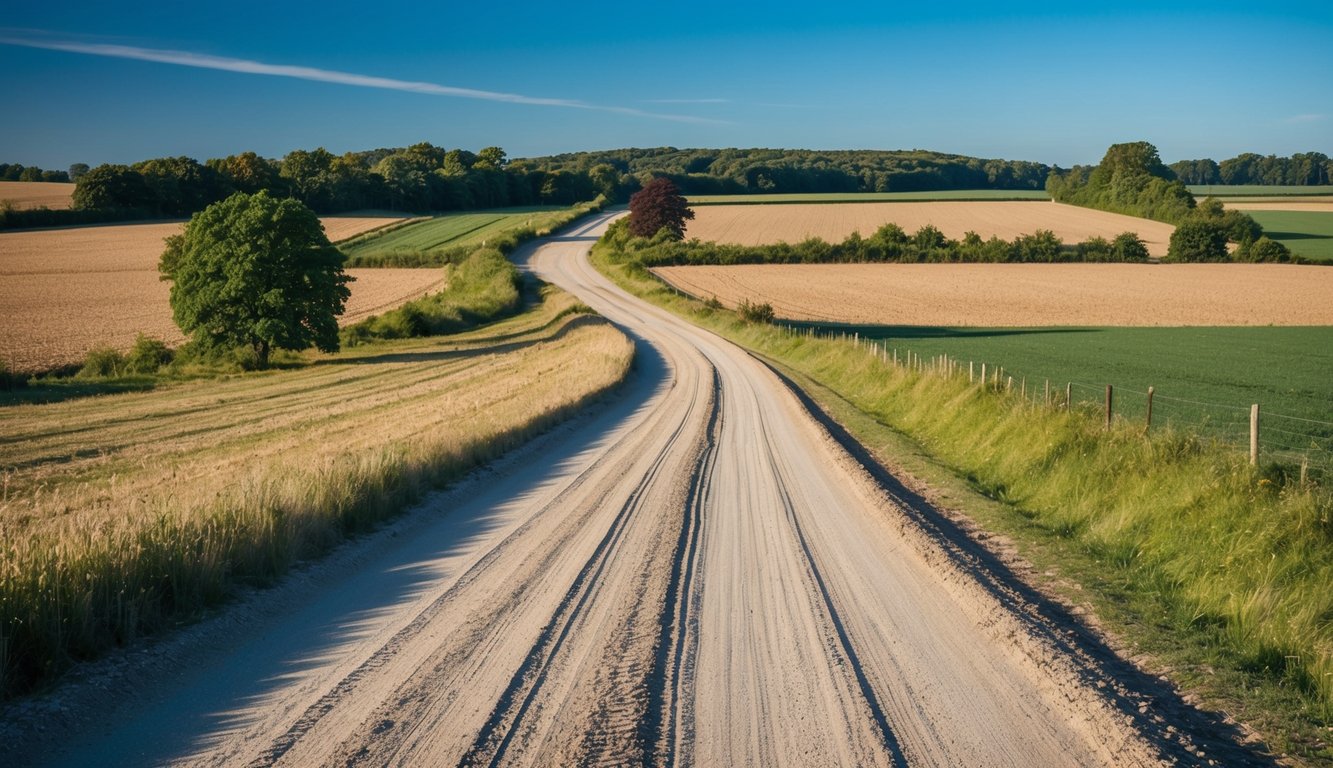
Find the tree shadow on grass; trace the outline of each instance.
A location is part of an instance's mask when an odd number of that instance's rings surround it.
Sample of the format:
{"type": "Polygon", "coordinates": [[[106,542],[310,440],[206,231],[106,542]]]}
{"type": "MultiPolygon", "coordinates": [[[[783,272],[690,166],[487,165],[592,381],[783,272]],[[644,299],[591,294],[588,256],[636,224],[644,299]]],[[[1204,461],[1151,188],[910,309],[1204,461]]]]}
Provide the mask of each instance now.
{"type": "Polygon", "coordinates": [[[156,387],[157,381],[150,377],[104,380],[92,379],[57,378],[49,379],[44,378],[30,380],[26,386],[8,390],[0,389],[0,407],[30,404],[50,404],[88,397],[101,395],[148,391],[156,387]]]}

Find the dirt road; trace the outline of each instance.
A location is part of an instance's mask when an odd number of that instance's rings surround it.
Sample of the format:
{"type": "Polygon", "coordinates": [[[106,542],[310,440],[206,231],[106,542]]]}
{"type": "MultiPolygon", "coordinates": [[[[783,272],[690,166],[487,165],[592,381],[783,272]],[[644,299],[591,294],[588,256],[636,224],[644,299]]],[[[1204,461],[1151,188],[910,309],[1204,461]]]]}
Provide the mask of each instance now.
{"type": "Polygon", "coordinates": [[[1181,704],[1170,690],[1138,674],[890,477],[864,468],[769,369],[729,343],[625,294],[591,269],[584,257],[603,220],[524,253],[529,268],[578,295],[638,339],[638,370],[621,396],[594,415],[553,434],[270,595],[187,632],[191,636],[118,678],[135,681],[126,695],[103,696],[108,710],[78,727],[58,753],[47,738],[40,761],[70,764],[319,765],[1141,765],[1212,758],[1218,725],[1181,704]]]}

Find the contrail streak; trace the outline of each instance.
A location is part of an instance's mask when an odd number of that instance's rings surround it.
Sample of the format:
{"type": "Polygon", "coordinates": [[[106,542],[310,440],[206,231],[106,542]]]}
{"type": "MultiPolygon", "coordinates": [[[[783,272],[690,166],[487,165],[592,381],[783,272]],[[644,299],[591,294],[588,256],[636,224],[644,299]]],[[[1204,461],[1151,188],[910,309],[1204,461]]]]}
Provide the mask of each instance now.
{"type": "Polygon", "coordinates": [[[301,66],[283,65],[182,51],[145,48],[121,45],[38,39],[0,35],[0,44],[99,56],[152,62],[248,74],[273,76],[362,87],[519,104],[589,110],[679,122],[717,124],[723,121],[680,115],[657,113],[626,107],[596,105],[576,100],[538,97],[458,87],[419,81],[409,81],[301,66]]]}

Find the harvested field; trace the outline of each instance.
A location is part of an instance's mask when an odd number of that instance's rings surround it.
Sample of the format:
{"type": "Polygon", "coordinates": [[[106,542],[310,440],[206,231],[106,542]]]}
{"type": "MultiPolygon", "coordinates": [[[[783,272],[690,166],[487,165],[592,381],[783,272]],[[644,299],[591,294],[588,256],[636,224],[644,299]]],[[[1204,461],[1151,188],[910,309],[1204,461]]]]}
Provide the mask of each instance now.
{"type": "Polygon", "coordinates": [[[687,237],[714,242],[753,245],[800,241],[814,236],[831,242],[840,241],[855,231],[867,237],[885,223],[896,223],[910,234],[929,224],[938,228],[951,238],[958,239],[971,230],[987,239],[993,235],[1007,240],[1040,229],[1052,230],[1063,242],[1074,243],[1096,235],[1109,239],[1125,231],[1135,232],[1146,242],[1151,256],[1165,256],[1173,225],[1055,202],[994,201],[968,202],[932,202],[703,206],[695,209],[695,219],[688,224],[687,237]]]}
{"type": "Polygon", "coordinates": [[[390,212],[366,211],[320,217],[328,238],[335,243],[391,225],[413,217],[409,215],[390,212]]]}
{"type": "MultiPolygon", "coordinates": [[[[77,363],[94,347],[107,346],[128,350],[140,332],[176,345],[185,339],[173,322],[168,301],[170,284],[160,280],[156,269],[164,238],[180,231],[180,222],[0,233],[0,359],[14,371],[37,371],[77,363]]],[[[362,269],[348,271],[356,278],[342,323],[352,323],[442,287],[444,273],[438,269],[362,269]]]]}
{"type": "Polygon", "coordinates": [[[790,319],[890,325],[991,327],[1094,326],[1333,325],[1333,269],[1316,266],[1232,264],[1183,264],[1161,265],[1103,264],[859,264],[851,265],[761,265],[669,267],[652,270],[678,288],[700,297],[714,296],[730,307],[744,299],[771,303],[778,316],[790,319]]]}
{"type": "Polygon", "coordinates": [[[49,182],[19,182],[1,181],[0,186],[0,203],[9,202],[17,209],[48,208],[54,210],[69,209],[72,205],[73,183],[49,182]]]}

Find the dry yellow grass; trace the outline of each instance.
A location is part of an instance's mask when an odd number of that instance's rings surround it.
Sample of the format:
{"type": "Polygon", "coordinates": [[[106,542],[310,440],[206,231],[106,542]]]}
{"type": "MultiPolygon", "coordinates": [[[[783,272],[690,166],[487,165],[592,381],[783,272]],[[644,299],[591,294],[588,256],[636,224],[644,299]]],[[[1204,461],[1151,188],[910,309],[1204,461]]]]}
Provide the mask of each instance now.
{"type": "Polygon", "coordinates": [[[75,185],[71,183],[49,182],[20,182],[0,181],[0,203],[9,202],[17,209],[48,208],[54,210],[69,209],[72,205],[72,197],[75,185]]]}
{"type": "MultiPolygon", "coordinates": [[[[184,339],[172,320],[169,302],[169,284],[158,279],[157,264],[165,238],[181,231],[180,223],[86,227],[38,231],[0,233],[0,359],[14,371],[38,371],[81,361],[89,350],[102,345],[127,350],[141,332],[175,345],[184,339]]],[[[438,269],[364,269],[348,271],[356,278],[342,323],[351,323],[442,287],[443,271],[438,269]]]]}
{"type": "Polygon", "coordinates": [[[657,274],[683,290],[703,298],[714,296],[730,307],[742,301],[770,302],[780,318],[869,324],[984,327],[1081,326],[1333,325],[1333,269],[1316,266],[1257,264],[856,264],[852,265],[762,265],[670,267],[654,269],[657,274]]]}
{"type": "Polygon", "coordinates": [[[800,241],[814,236],[834,243],[855,232],[867,237],[885,223],[896,223],[910,234],[930,223],[955,240],[972,230],[986,239],[993,235],[1007,240],[1042,229],[1053,231],[1063,242],[1074,243],[1096,235],[1110,240],[1124,231],[1136,232],[1154,256],[1165,256],[1173,226],[1145,219],[1052,202],[939,202],[747,205],[697,206],[686,236],[712,242],[754,245],[800,241]]]}
{"type": "Polygon", "coordinates": [[[629,339],[598,317],[559,314],[575,304],[573,297],[552,289],[539,309],[472,333],[362,347],[299,369],[169,385],[152,392],[80,399],[66,403],[3,408],[0,460],[5,489],[0,504],[0,653],[0,693],[48,674],[70,655],[78,657],[199,608],[224,594],[231,583],[268,579],[293,561],[326,547],[350,530],[370,525],[428,489],[517,444],[624,378],[634,351],[629,339]]]}

